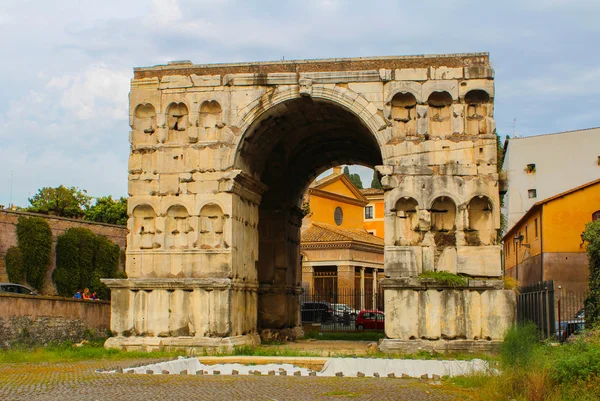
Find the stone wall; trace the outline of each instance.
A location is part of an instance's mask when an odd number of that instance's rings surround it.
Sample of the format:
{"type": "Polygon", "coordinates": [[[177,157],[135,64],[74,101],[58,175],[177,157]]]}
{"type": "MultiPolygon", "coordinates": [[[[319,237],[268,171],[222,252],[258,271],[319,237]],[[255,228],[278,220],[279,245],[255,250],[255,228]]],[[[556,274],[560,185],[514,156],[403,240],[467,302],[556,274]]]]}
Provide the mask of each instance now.
{"type": "Polygon", "coordinates": [[[104,301],[87,301],[64,298],[36,296],[0,294],[0,348],[5,348],[16,342],[27,344],[40,344],[45,345],[53,341],[80,341],[85,338],[87,333],[94,333],[103,336],[110,325],[110,302],[104,301]]]}
{"type": "Polygon", "coordinates": [[[8,277],[6,272],[5,259],[6,250],[17,245],[17,228],[18,218],[22,216],[31,217],[41,217],[46,219],[50,226],[53,236],[53,245],[51,255],[51,265],[47,273],[45,287],[41,293],[48,294],[54,294],[55,292],[51,277],[52,271],[54,270],[56,257],[55,250],[57,237],[70,228],[87,228],[97,235],[102,235],[118,245],[124,250],[126,246],[127,228],[122,226],[100,223],[40,214],[17,211],[4,210],[0,210],[0,282],[8,282],[8,277]]]}

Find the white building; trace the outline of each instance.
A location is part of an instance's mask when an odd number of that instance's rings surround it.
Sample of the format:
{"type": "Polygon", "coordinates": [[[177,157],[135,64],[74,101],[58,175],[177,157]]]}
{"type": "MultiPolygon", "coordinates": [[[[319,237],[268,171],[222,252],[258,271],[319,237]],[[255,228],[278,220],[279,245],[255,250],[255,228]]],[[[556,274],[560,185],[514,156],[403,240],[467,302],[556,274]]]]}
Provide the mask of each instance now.
{"type": "Polygon", "coordinates": [[[586,129],[559,133],[525,137],[511,138],[506,146],[505,158],[502,169],[507,173],[508,189],[504,201],[504,208],[503,212],[507,218],[507,228],[512,227],[534,203],[596,179],[600,178],[600,128],[586,129]]]}

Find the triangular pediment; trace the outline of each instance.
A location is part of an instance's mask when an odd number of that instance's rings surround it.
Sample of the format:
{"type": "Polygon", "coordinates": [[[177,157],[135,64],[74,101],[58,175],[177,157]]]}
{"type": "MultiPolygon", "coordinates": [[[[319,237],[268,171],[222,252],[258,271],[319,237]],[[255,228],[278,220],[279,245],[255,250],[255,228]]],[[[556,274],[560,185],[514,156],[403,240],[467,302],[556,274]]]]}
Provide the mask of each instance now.
{"type": "Polygon", "coordinates": [[[350,180],[347,176],[343,174],[333,174],[317,182],[313,188],[322,191],[334,193],[348,198],[368,203],[368,200],[354,184],[350,180]]]}

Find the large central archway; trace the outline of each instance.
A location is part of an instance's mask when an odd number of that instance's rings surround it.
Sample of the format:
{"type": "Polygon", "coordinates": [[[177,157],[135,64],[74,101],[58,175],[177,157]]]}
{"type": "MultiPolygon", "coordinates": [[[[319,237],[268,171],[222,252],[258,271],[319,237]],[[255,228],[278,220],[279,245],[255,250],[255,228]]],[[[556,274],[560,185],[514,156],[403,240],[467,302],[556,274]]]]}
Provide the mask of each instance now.
{"type": "Polygon", "coordinates": [[[307,187],[317,175],[331,167],[343,164],[359,164],[371,167],[382,164],[381,149],[375,136],[360,118],[338,103],[325,100],[301,96],[273,105],[256,118],[255,122],[247,127],[236,153],[235,167],[249,173],[266,186],[259,209],[258,235],[259,239],[257,269],[258,287],[258,330],[275,330],[299,327],[299,297],[301,289],[300,230],[303,214],[300,207],[303,195],[307,187]]]}
{"type": "Polygon", "coordinates": [[[514,295],[501,289],[500,249],[494,235],[500,226],[496,145],[493,115],[494,80],[487,53],[471,54],[290,61],[210,65],[196,65],[186,62],[136,69],[130,92],[129,231],[126,259],[127,279],[104,280],[112,290],[111,329],[116,335],[106,342],[106,347],[155,349],[162,347],[214,347],[259,343],[259,329],[297,329],[300,283],[299,239],[301,195],[316,175],[335,165],[353,163],[377,168],[384,189],[385,219],[384,268],[390,278],[385,280],[386,336],[400,348],[426,341],[499,339],[511,320],[514,295]],[[421,272],[441,269],[479,279],[460,289],[432,288],[417,277],[421,272]]]}

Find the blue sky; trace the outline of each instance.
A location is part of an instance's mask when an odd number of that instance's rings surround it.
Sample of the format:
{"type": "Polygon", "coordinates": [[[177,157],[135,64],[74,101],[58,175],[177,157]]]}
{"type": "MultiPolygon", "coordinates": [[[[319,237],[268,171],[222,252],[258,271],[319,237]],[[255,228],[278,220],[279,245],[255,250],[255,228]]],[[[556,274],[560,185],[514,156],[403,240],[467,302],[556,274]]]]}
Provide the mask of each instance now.
{"type": "MultiPolygon", "coordinates": [[[[435,1],[406,2],[402,1],[302,0],[298,1],[204,0],[104,1],[72,0],[1,0],[0,5],[0,47],[3,57],[0,66],[0,204],[8,205],[12,178],[12,202],[23,207],[39,187],[64,185],[84,188],[93,196],[126,196],[128,144],[128,89],[133,67],[159,64],[182,59],[200,63],[339,57],[476,52],[489,52],[496,72],[495,116],[499,133],[512,135],[514,118],[518,135],[531,135],[600,126],[600,0],[507,0],[499,2],[435,1]]],[[[370,184],[371,174],[365,172],[362,183],[370,184]]]]}

